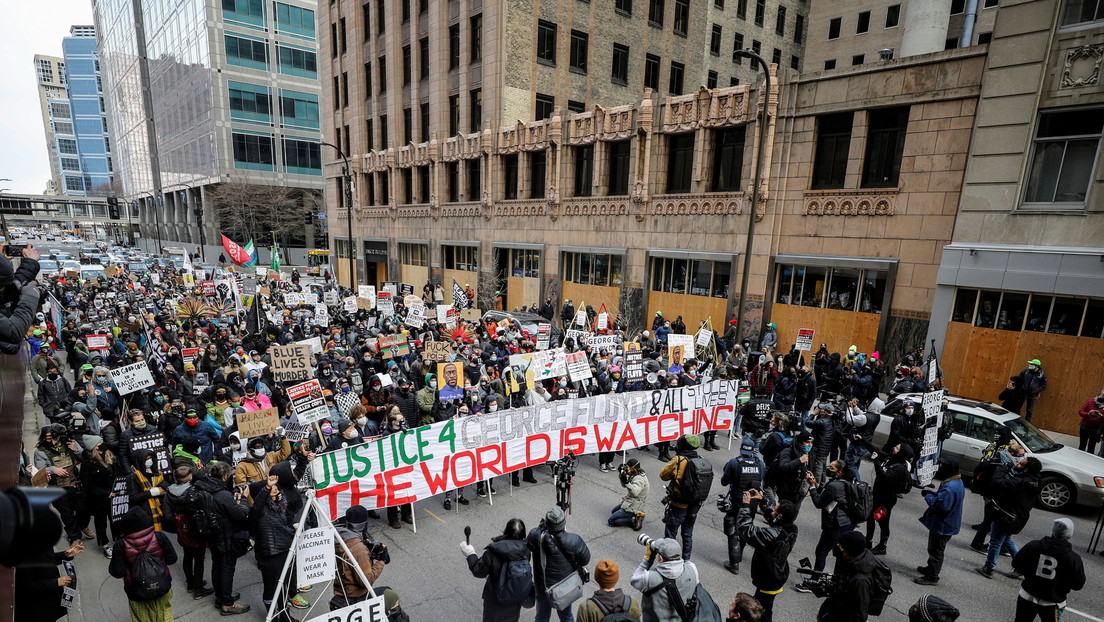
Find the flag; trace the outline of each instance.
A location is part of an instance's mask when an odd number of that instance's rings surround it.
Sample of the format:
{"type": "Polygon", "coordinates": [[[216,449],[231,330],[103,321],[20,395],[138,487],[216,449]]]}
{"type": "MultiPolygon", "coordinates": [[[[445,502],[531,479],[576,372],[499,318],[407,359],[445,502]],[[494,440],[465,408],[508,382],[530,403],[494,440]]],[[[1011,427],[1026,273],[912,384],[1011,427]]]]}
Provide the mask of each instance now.
{"type": "Polygon", "coordinates": [[[453,305],[454,309],[463,309],[468,308],[470,302],[468,297],[462,288],[458,284],[454,278],[452,291],[453,305]]]}
{"type": "Polygon", "coordinates": [[[221,236],[223,246],[230,258],[236,265],[241,266],[248,262],[251,256],[249,251],[231,240],[226,235],[221,236]]]}
{"type": "Polygon", "coordinates": [[[182,266],[182,279],[184,283],[190,285],[194,284],[194,271],[190,253],[185,250],[184,259],[182,266]]]}
{"type": "Polygon", "coordinates": [[[272,256],[270,268],[273,271],[278,273],[280,269],[281,263],[279,255],[279,250],[278,245],[274,242],[272,250],[272,256]]]}
{"type": "Polygon", "coordinates": [[[258,257],[257,252],[254,246],[254,242],[251,238],[248,243],[242,248],[249,256],[248,260],[239,265],[250,268],[255,267],[258,257]]]}

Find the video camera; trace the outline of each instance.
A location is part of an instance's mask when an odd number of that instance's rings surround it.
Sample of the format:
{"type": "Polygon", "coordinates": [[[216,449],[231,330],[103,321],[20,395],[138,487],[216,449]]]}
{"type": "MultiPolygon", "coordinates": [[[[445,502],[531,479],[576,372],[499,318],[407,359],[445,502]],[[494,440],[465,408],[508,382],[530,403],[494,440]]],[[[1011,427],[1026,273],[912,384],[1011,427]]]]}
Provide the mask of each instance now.
{"type": "Polygon", "coordinates": [[[804,583],[816,597],[821,598],[826,596],[834,591],[835,587],[835,580],[832,574],[812,569],[809,558],[805,557],[799,561],[800,567],[795,572],[808,576],[804,583]]]}
{"type": "Polygon", "coordinates": [[[386,546],[381,542],[373,540],[365,535],[363,541],[368,550],[371,561],[382,561],[385,565],[390,563],[391,559],[389,551],[386,546]]]}
{"type": "Polygon", "coordinates": [[[0,495],[0,564],[11,567],[29,559],[37,557],[42,550],[50,550],[61,534],[62,528],[61,520],[49,505],[65,493],[59,488],[44,488],[16,487],[0,495]]]}
{"type": "Polygon", "coordinates": [[[552,470],[557,492],[557,505],[567,513],[570,507],[571,488],[577,465],[577,459],[574,453],[569,451],[566,455],[553,463],[552,470]]]}

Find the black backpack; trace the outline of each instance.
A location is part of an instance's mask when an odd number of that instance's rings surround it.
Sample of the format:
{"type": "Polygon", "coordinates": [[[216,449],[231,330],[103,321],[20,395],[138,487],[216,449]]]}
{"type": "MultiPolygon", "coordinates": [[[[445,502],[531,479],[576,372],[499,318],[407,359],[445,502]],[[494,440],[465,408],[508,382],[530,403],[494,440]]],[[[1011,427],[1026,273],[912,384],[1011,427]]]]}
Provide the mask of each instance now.
{"type": "Polygon", "coordinates": [[[869,615],[876,616],[880,616],[888,597],[893,593],[892,582],[892,573],[890,568],[879,558],[875,557],[876,564],[872,572],[872,586],[870,602],[868,608],[869,615]]]}
{"type": "Polygon", "coordinates": [[[131,588],[132,599],[138,601],[150,601],[155,600],[168,593],[171,587],[171,579],[163,561],[148,550],[139,552],[130,566],[131,588]]]}
{"type": "Polygon", "coordinates": [[[631,607],[631,597],[625,594],[623,603],[616,608],[616,611],[612,610],[607,610],[600,601],[593,597],[589,599],[597,606],[603,617],[601,618],[602,622],[640,622],[638,617],[628,614],[631,607]]]}
{"type": "Polygon", "coordinates": [[[688,462],[682,477],[678,484],[678,500],[687,503],[701,503],[708,499],[714,475],[712,465],[708,460],[700,457],[682,457],[688,462]]]}
{"type": "Polygon", "coordinates": [[[203,538],[211,537],[217,528],[218,522],[214,515],[212,507],[212,498],[209,492],[198,490],[193,486],[185,493],[183,506],[188,510],[188,517],[194,530],[195,534],[203,538]]]}
{"type": "Polygon", "coordinates": [[[504,603],[515,603],[524,601],[532,597],[534,593],[534,573],[528,558],[510,560],[501,565],[496,587],[496,592],[500,601],[504,603]]]}
{"type": "Polygon", "coordinates": [[[866,521],[873,510],[873,500],[872,489],[869,483],[863,481],[845,482],[847,498],[845,511],[852,523],[857,524],[866,521]]]}

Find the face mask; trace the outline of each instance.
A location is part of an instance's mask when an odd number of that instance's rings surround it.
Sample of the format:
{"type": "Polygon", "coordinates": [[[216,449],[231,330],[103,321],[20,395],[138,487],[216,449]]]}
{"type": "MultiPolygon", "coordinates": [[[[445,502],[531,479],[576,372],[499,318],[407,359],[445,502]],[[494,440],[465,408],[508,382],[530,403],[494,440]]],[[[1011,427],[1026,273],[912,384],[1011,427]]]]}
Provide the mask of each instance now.
{"type": "Polygon", "coordinates": [[[341,391],[345,393],[347,393],[351,391],[351,387],[347,385],[341,387],[341,391]]]}
{"type": "Polygon", "coordinates": [[[144,464],[145,468],[147,471],[152,469],[154,463],[152,459],[147,459],[144,464]]]}
{"type": "Polygon", "coordinates": [[[560,382],[559,380],[559,385],[561,388],[565,388],[567,385],[567,381],[561,380],[560,382]]]}
{"type": "Polygon", "coordinates": [[[321,428],[323,434],[332,434],[333,430],[332,426],[330,425],[323,425],[321,428]]]}
{"type": "Polygon", "coordinates": [[[808,445],[801,445],[801,450],[803,454],[809,454],[811,451],[812,447],[808,445]]]}
{"type": "Polygon", "coordinates": [[[461,410],[463,411],[458,411],[458,414],[461,416],[466,416],[470,414],[470,411],[465,411],[461,410]]]}
{"type": "Polygon", "coordinates": [[[144,421],[141,421],[143,422],[133,424],[133,427],[138,430],[145,430],[148,424],[144,421]]]}
{"type": "Polygon", "coordinates": [[[234,451],[238,451],[242,448],[241,447],[240,443],[233,443],[229,445],[233,452],[234,451]]]}
{"type": "Polygon", "coordinates": [[[262,457],[267,453],[263,447],[261,448],[254,448],[250,449],[250,453],[255,457],[262,457]]]}
{"type": "Polygon", "coordinates": [[[362,426],[366,425],[368,421],[367,417],[361,417],[356,420],[356,423],[361,426],[362,426]]]}
{"type": "Polygon", "coordinates": [[[98,375],[94,377],[94,379],[95,383],[99,385],[105,385],[107,382],[107,377],[105,376],[100,376],[98,375]]]}
{"type": "Polygon", "coordinates": [[[498,410],[498,406],[496,405],[489,405],[488,408],[488,412],[497,412],[498,410]]]}
{"type": "Polygon", "coordinates": [[[375,390],[380,390],[381,388],[381,384],[379,383],[372,383],[372,389],[375,390]]]}
{"type": "Polygon", "coordinates": [[[153,400],[155,404],[161,405],[164,403],[164,399],[162,396],[158,396],[153,399],[153,400]]]}
{"type": "Polygon", "coordinates": [[[908,416],[910,416],[914,414],[914,409],[912,408],[905,408],[904,413],[908,416]]]}
{"type": "Polygon", "coordinates": [[[185,423],[189,426],[193,427],[197,426],[199,422],[199,418],[186,418],[185,423]]]}
{"type": "Polygon", "coordinates": [[[402,429],[401,428],[404,422],[400,421],[395,421],[391,422],[391,429],[396,430],[402,429]]]}
{"type": "Polygon", "coordinates": [[[344,436],[349,439],[353,439],[359,437],[359,432],[355,428],[351,428],[345,432],[344,436]]]}
{"type": "Polygon", "coordinates": [[[59,378],[59,374],[55,373],[49,373],[47,376],[49,380],[53,381],[58,379],[59,378]]]}

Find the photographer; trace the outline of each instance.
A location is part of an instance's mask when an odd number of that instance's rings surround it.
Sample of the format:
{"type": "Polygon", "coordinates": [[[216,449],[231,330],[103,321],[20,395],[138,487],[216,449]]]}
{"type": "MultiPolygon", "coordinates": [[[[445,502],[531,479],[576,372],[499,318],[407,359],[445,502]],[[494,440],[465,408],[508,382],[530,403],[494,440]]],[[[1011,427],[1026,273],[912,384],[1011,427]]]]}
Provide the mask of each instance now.
{"type": "MultiPolygon", "coordinates": [[[[844,474],[845,466],[837,460],[830,463],[827,468],[828,481],[818,486],[815,478],[810,472],[805,475],[811,488],[810,493],[814,507],[821,509],[821,534],[815,549],[814,571],[823,571],[828,555],[840,540],[842,536],[855,528],[846,510],[848,503],[848,492],[847,487],[850,476],[844,474]]],[[[798,591],[806,592],[811,591],[803,585],[796,587],[798,591]]]]}
{"type": "Polygon", "coordinates": [[[821,482],[824,478],[826,465],[830,454],[837,441],[837,428],[836,417],[838,410],[834,404],[821,401],[814,411],[814,418],[808,422],[807,426],[813,437],[813,448],[811,453],[812,471],[815,478],[821,482]]]}
{"type": "Polygon", "coordinates": [[[688,560],[684,560],[679,542],[669,537],[652,541],[641,535],[641,541],[648,543],[643,561],[634,572],[630,581],[631,586],[642,593],[642,620],[649,622],[664,622],[681,618],[666,586],[671,584],[671,589],[676,590],[682,603],[689,601],[694,594],[699,581],[699,576],[696,566],[688,560]]]}
{"type": "Polygon", "coordinates": [[[352,560],[345,552],[340,543],[335,543],[335,552],[340,560],[338,572],[333,581],[333,596],[329,603],[331,611],[365,600],[390,559],[386,546],[373,540],[368,533],[367,526],[369,517],[368,512],[363,506],[355,505],[348,508],[343,519],[335,522],[338,534],[352,555],[352,560]],[[364,583],[352,566],[359,566],[369,583],[364,583]]]}
{"type": "Polygon", "coordinates": [[[817,622],[865,622],[871,614],[871,606],[876,597],[877,589],[875,575],[880,565],[886,574],[890,571],[866,548],[864,536],[856,531],[851,531],[842,536],[837,547],[837,559],[831,586],[818,612],[817,622]]]}
{"type": "Polygon", "coordinates": [[[861,480],[859,469],[863,457],[877,449],[873,444],[873,437],[881,418],[879,412],[865,411],[859,405],[858,399],[853,399],[848,402],[842,416],[843,432],[851,441],[844,455],[845,464],[855,473],[856,480],[861,480]]]}
{"type": "Polygon", "coordinates": [[[755,549],[752,561],[751,578],[756,590],[754,597],[763,607],[761,621],[773,622],[773,603],[778,594],[782,592],[790,574],[788,557],[798,538],[798,529],[794,522],[797,516],[797,507],[789,501],[781,501],[767,516],[768,527],[758,527],[754,525],[754,515],[749,505],[755,501],[764,500],[760,491],[745,491],[741,497],[743,504],[737,517],[737,528],[741,541],[755,549]]]}
{"type": "Polygon", "coordinates": [[[59,512],[70,544],[80,541],[81,535],[79,526],[88,522],[88,518],[80,488],[78,476],[81,448],[75,440],[69,437],[64,426],[58,423],[41,428],[39,441],[34,456],[35,468],[45,471],[48,477],[47,484],[64,489],[65,494],[53,503],[53,507],[59,512]]]}
{"type": "Polygon", "coordinates": [[[742,560],[744,541],[737,532],[737,516],[746,509],[753,518],[759,505],[758,500],[763,496],[745,501],[745,492],[762,489],[765,467],[755,451],[755,443],[749,439],[744,439],[741,443],[739,455],[728,461],[724,466],[720,485],[729,487],[726,515],[724,519],[723,530],[727,537],[728,549],[728,559],[723,565],[731,574],[739,574],[739,565],[742,560]]]}
{"type": "MultiPolygon", "coordinates": [[[[574,572],[583,574],[584,582],[590,578],[585,576],[585,566],[589,563],[591,555],[588,546],[580,536],[565,531],[567,517],[559,506],[552,506],[537,527],[533,528],[526,537],[526,541],[533,554],[533,561],[536,598],[536,621],[547,622],[550,618],[553,608],[547,593],[548,589],[574,572]]],[[[564,609],[556,611],[560,622],[572,622],[573,615],[570,604],[564,609]]]]}
{"type": "Polygon", "coordinates": [[[630,526],[637,532],[641,529],[645,513],[646,500],[650,489],[650,483],[638,460],[634,458],[619,466],[618,470],[621,485],[626,489],[626,493],[623,497],[621,504],[615,507],[607,521],[609,526],[617,527],[630,526]]]}
{"type": "Polygon", "coordinates": [[[16,252],[14,245],[5,245],[0,256],[0,354],[15,354],[19,351],[28,330],[35,321],[35,314],[39,307],[41,293],[37,286],[26,286],[37,277],[39,270],[39,252],[28,244],[17,256],[23,257],[17,270],[8,257],[16,252]]]}

